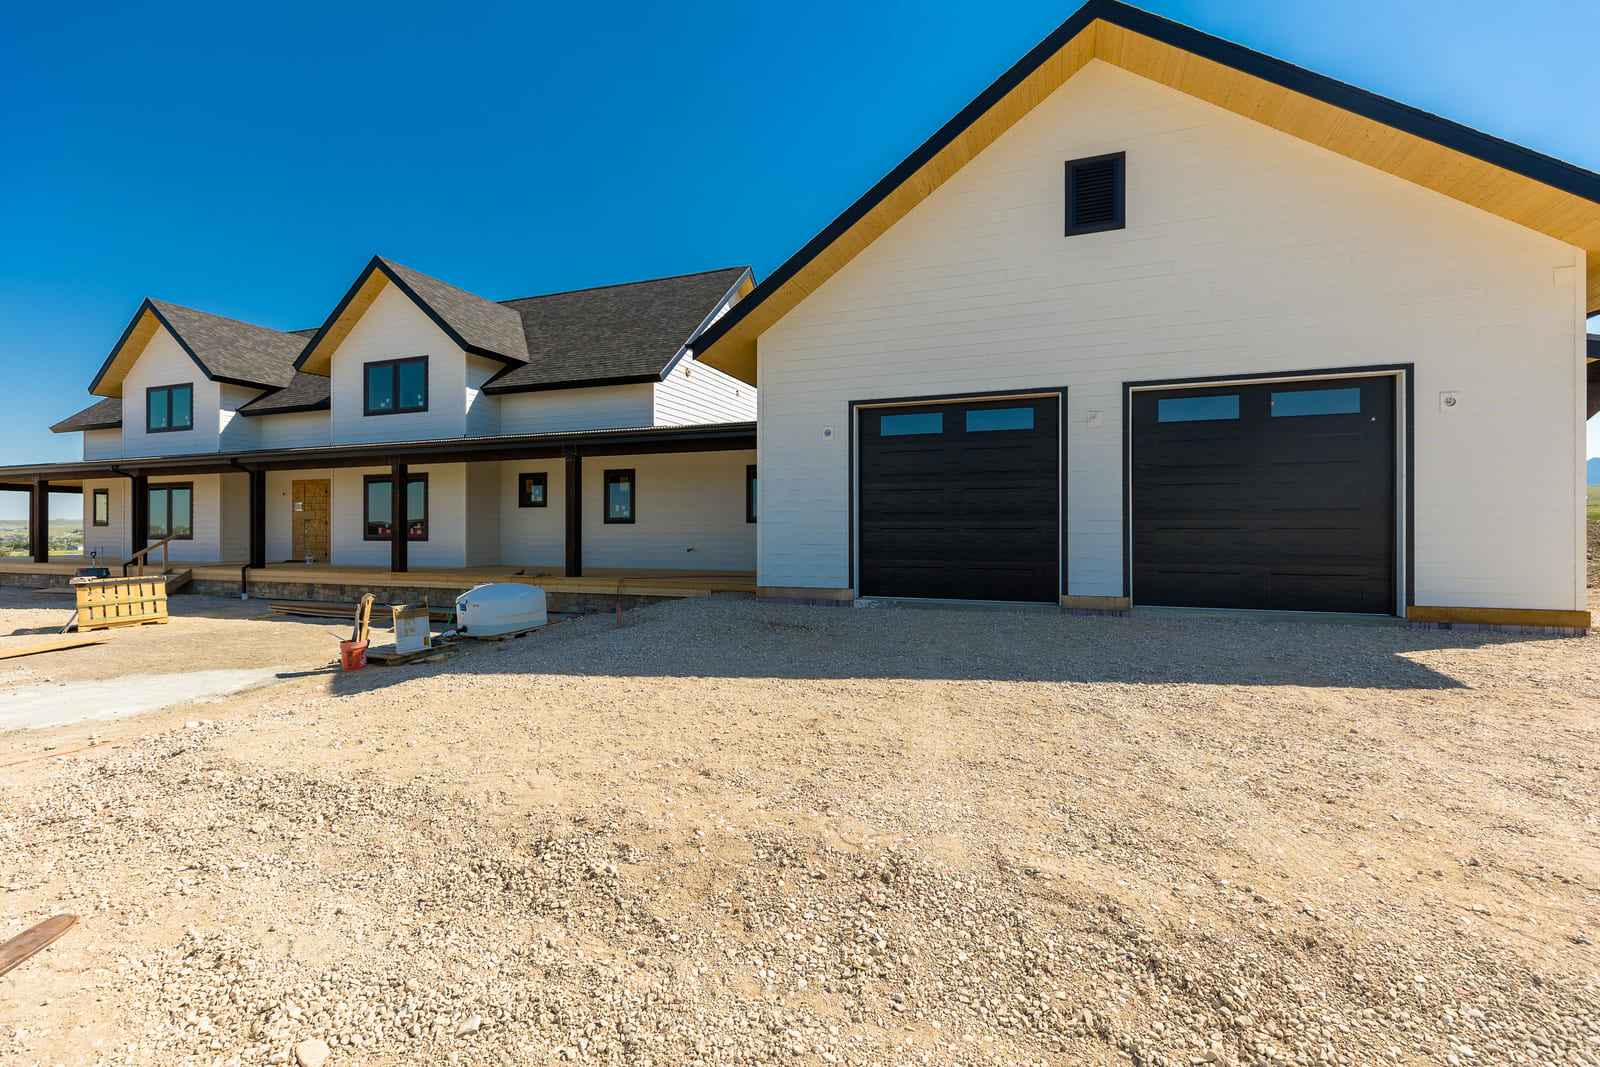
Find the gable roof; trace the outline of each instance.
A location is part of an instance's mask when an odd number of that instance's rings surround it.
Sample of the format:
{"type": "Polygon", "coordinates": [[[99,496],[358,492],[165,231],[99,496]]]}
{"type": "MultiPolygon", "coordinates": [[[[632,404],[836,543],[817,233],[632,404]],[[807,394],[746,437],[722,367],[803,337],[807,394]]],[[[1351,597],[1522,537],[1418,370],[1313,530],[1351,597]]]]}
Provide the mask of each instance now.
{"type": "Polygon", "coordinates": [[[526,362],[529,354],[520,319],[506,307],[380,256],[374,256],[322,326],[317,330],[294,363],[295,369],[320,374],[328,373],[331,354],[387,284],[393,284],[410,298],[454,343],[467,352],[511,364],[526,362]]]}
{"type": "Polygon", "coordinates": [[[497,393],[662,380],[690,340],[730,294],[752,288],[749,267],[733,267],[703,272],[504,301],[518,316],[527,340],[528,362],[501,372],[484,387],[486,392],[497,393]]]}
{"type": "Polygon", "coordinates": [[[96,402],[51,426],[50,430],[54,433],[78,432],[99,429],[120,428],[122,413],[122,402],[120,398],[105,398],[96,402]]]}
{"type": "Polygon", "coordinates": [[[1587,305],[1600,310],[1600,175],[1112,0],[1090,0],[784,263],[698,339],[694,347],[700,360],[754,383],[756,338],[1091,60],[1102,60],[1588,251],[1587,305]]]}
{"type": "Polygon", "coordinates": [[[209,380],[271,389],[288,384],[292,376],[292,365],[305,343],[305,338],[168,302],[146,298],[108,356],[90,386],[90,393],[108,397],[120,397],[123,378],[158,328],[165,328],[209,380]]]}

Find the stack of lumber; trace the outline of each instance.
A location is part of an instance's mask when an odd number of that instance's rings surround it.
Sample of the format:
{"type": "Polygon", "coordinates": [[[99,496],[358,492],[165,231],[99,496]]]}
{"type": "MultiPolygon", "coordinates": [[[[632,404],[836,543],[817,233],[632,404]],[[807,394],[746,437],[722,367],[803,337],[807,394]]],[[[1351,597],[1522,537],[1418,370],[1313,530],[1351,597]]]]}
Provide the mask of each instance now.
{"type": "MultiPolygon", "coordinates": [[[[336,619],[347,622],[353,619],[357,608],[357,603],[318,601],[269,600],[268,605],[271,614],[319,618],[336,619]]],[[[454,608],[430,607],[430,617],[431,621],[454,622],[454,608]]]]}

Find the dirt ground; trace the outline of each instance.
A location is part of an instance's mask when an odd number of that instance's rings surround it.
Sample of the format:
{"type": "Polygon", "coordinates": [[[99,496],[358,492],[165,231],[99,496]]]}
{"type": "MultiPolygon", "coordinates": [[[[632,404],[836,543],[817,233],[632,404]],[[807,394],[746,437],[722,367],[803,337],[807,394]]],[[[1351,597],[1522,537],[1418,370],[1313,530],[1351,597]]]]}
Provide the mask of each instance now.
{"type": "MultiPolygon", "coordinates": [[[[228,618],[196,626],[187,656],[285,668],[286,677],[221,702],[0,736],[0,905],[10,931],[67,910],[83,924],[0,982],[0,1063],[693,1063],[1600,1063],[1600,640],[1293,619],[1146,612],[1110,619],[1027,611],[806,608],[717,599],[587,618],[430,665],[317,674],[339,627],[228,618]]],[[[57,654],[29,669],[67,675],[99,648],[57,654]]],[[[18,608],[0,605],[0,634],[35,623],[18,608]]]]}

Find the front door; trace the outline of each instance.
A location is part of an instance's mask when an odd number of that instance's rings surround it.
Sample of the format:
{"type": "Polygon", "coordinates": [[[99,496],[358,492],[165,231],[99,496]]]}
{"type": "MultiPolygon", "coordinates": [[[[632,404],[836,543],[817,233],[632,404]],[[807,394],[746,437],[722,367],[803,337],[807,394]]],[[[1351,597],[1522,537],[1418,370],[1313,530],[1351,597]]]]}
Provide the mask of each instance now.
{"type": "Polygon", "coordinates": [[[328,562],[330,550],[330,504],[331,496],[330,481],[326,479],[296,480],[292,482],[292,557],[296,561],[328,562]]]}

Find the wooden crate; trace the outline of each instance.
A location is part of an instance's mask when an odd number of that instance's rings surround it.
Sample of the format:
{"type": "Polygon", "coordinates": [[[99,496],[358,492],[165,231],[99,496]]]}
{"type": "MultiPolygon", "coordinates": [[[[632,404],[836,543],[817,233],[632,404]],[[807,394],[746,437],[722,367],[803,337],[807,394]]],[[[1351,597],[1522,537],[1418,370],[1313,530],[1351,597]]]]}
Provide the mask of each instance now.
{"type": "Polygon", "coordinates": [[[72,585],[76,593],[79,632],[120,626],[168,622],[166,575],[155,576],[99,579],[74,579],[72,585]]]}

